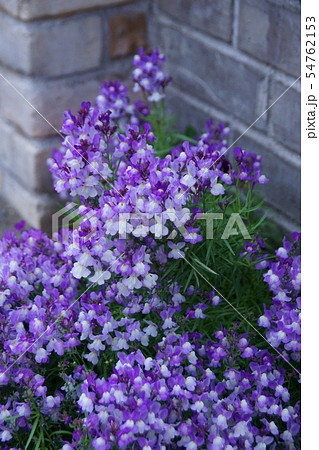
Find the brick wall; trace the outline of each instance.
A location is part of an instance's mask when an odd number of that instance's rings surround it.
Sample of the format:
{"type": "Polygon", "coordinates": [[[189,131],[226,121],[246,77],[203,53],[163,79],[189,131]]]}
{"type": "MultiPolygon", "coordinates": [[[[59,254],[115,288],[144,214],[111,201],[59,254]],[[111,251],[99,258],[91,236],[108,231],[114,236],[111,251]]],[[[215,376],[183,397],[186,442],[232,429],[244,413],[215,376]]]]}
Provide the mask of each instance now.
{"type": "Polygon", "coordinates": [[[77,110],[82,100],[93,100],[97,93],[99,80],[125,78],[131,69],[131,56],[139,46],[159,47],[167,56],[167,68],[175,80],[168,94],[169,110],[180,111],[180,125],[193,124],[200,131],[208,117],[229,123],[232,130],[232,141],[240,137],[237,144],[264,156],[265,172],[271,180],[264,190],[268,201],[278,212],[277,220],[287,229],[298,227],[300,204],[300,80],[246,132],[246,130],[300,75],[300,2],[296,0],[85,0],[0,0],[0,72],[25,98],[20,97],[14,89],[0,78],[0,193],[6,197],[33,226],[48,227],[51,211],[57,207],[52,191],[52,181],[45,162],[52,149],[59,141],[56,131],[27,103],[26,98],[55,128],[60,129],[65,109],[77,110]]]}
{"type": "Polygon", "coordinates": [[[60,130],[63,119],[63,111],[69,108],[75,112],[83,100],[93,101],[98,93],[99,82],[104,79],[125,78],[131,69],[132,56],[140,46],[147,46],[147,34],[146,13],[149,6],[147,0],[134,1],[120,0],[0,0],[0,73],[9,81],[10,85],[0,77],[0,194],[6,198],[32,226],[50,229],[51,212],[57,209],[58,204],[53,192],[51,177],[46,164],[46,160],[54,146],[58,144],[60,139],[55,129],[60,130]],[[30,104],[40,112],[35,111],[30,104]]]}
{"type": "MultiPolygon", "coordinates": [[[[153,3],[153,33],[151,37],[153,45],[160,45],[161,49],[167,56],[168,69],[172,73],[174,81],[169,94],[171,110],[181,110],[180,125],[194,124],[200,131],[208,117],[227,122],[232,130],[231,143],[241,135],[300,75],[300,2],[296,0],[158,0],[153,3]]],[[[235,144],[262,155],[264,159],[264,170],[271,180],[264,188],[267,200],[277,212],[276,218],[286,229],[297,229],[300,222],[300,79],[235,144]]]]}

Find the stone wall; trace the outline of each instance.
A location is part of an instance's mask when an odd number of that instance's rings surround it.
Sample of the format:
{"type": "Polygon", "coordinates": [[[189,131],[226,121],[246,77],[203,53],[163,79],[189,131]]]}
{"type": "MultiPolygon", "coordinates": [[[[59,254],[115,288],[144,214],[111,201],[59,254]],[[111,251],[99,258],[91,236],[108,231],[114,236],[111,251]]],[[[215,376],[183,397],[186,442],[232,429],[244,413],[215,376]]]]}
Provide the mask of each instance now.
{"type": "Polygon", "coordinates": [[[77,110],[82,100],[93,100],[97,96],[99,80],[126,78],[131,68],[131,56],[139,46],[159,47],[167,56],[167,69],[173,76],[174,82],[168,96],[170,110],[180,110],[180,125],[192,124],[201,132],[206,119],[210,117],[229,123],[232,131],[231,141],[263,156],[265,172],[271,180],[264,189],[268,201],[278,212],[277,219],[289,230],[299,225],[300,204],[300,79],[266,113],[262,114],[300,76],[300,2],[296,0],[42,0],[0,0],[0,73],[8,82],[0,78],[0,191],[31,225],[47,228],[50,221],[50,212],[57,207],[52,191],[52,181],[45,162],[52,149],[60,141],[56,131],[60,129],[65,109],[77,110]],[[249,128],[261,114],[261,119],[249,128]]]}
{"type": "Polygon", "coordinates": [[[53,194],[51,177],[46,164],[46,160],[54,146],[58,144],[60,139],[57,132],[61,127],[64,109],[75,111],[79,108],[81,101],[92,101],[98,94],[99,82],[104,79],[126,78],[131,68],[132,56],[140,46],[147,46],[147,27],[146,20],[149,3],[145,0],[135,1],[117,0],[0,0],[0,73],[7,81],[0,76],[0,192],[20,213],[33,226],[49,229],[51,212],[59,207],[57,201],[53,194]]]}
{"type": "Polygon", "coordinates": [[[271,181],[263,188],[268,201],[278,212],[277,219],[286,229],[294,229],[300,222],[300,79],[246,132],[247,128],[300,76],[300,2],[296,0],[157,0],[153,5],[153,44],[158,45],[167,56],[168,70],[172,73],[174,81],[169,94],[171,110],[178,108],[181,112],[180,125],[194,124],[201,131],[208,116],[228,123],[233,131],[230,144],[244,134],[235,144],[262,155],[264,159],[264,170],[271,181]]]}

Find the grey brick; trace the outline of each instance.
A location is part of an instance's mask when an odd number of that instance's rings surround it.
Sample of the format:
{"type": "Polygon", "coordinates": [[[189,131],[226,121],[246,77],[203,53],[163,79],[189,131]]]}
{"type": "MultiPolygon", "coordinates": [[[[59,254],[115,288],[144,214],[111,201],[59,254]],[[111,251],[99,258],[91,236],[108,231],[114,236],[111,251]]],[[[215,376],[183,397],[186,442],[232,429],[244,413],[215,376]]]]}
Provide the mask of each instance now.
{"type": "Polygon", "coordinates": [[[177,120],[176,127],[180,132],[185,133],[186,127],[191,126],[196,132],[196,136],[198,136],[204,132],[205,132],[205,124],[208,119],[213,119],[215,124],[223,122],[228,126],[230,121],[226,122],[220,117],[216,114],[212,114],[197,107],[196,108],[185,100],[185,95],[181,92],[174,89],[168,88],[166,102],[166,108],[169,115],[175,115],[177,120]]]}
{"type": "Polygon", "coordinates": [[[98,94],[98,81],[102,75],[96,75],[73,77],[60,80],[49,80],[44,81],[39,79],[22,76],[10,71],[5,71],[2,67],[1,72],[7,79],[34,107],[33,109],[10,85],[0,78],[0,108],[4,118],[10,121],[16,126],[26,135],[32,137],[44,137],[57,134],[55,130],[39,115],[38,110],[56,129],[60,130],[63,120],[63,111],[70,108],[74,113],[78,110],[82,101],[93,101],[98,94]]]}
{"type": "MultiPolygon", "coordinates": [[[[6,200],[2,197],[0,197],[0,238],[3,236],[5,231],[8,230],[13,231],[14,229],[15,224],[21,221],[22,219],[20,215],[12,208],[12,205],[9,205],[6,200]]],[[[0,189],[1,191],[1,186],[0,189]]]]}
{"type": "MultiPolygon", "coordinates": [[[[296,222],[296,224],[300,224],[301,180],[300,170],[284,161],[271,150],[254,141],[245,134],[235,145],[240,146],[246,150],[255,152],[263,157],[263,168],[262,172],[269,178],[269,182],[265,185],[260,186],[262,193],[264,193],[267,203],[276,209],[285,217],[296,222]]],[[[235,140],[241,133],[235,131],[234,136],[235,140]]]]}
{"type": "MultiPolygon", "coordinates": [[[[261,114],[259,96],[264,91],[265,75],[257,70],[222,54],[218,50],[196,41],[185,35],[163,25],[161,32],[162,49],[167,56],[167,67],[173,78],[173,82],[183,90],[203,100],[211,105],[238,117],[249,125],[261,114]]],[[[255,126],[262,129],[266,127],[265,116],[255,126]]]]}
{"type": "Polygon", "coordinates": [[[31,226],[50,232],[51,228],[51,223],[52,213],[58,210],[59,206],[56,198],[46,194],[35,193],[27,189],[17,181],[16,177],[7,170],[3,170],[0,166],[0,193],[16,210],[20,216],[28,222],[31,226]]]}
{"type": "Polygon", "coordinates": [[[52,178],[46,163],[47,158],[51,155],[53,148],[59,144],[60,138],[33,139],[27,138],[17,132],[15,128],[0,119],[1,139],[0,144],[1,164],[3,168],[10,171],[24,187],[30,190],[45,192],[53,192],[53,185],[52,178]]]}
{"type": "Polygon", "coordinates": [[[84,16],[68,19],[47,21],[34,23],[27,23],[19,21],[0,11],[0,60],[7,66],[27,74],[34,74],[38,76],[59,76],[79,72],[83,72],[98,67],[100,63],[102,54],[102,29],[101,18],[96,15],[84,16]]]}
{"type": "Polygon", "coordinates": [[[6,65],[18,70],[25,70],[26,72],[30,71],[30,61],[31,35],[30,31],[24,24],[5,13],[0,10],[0,60],[6,65]]]}
{"type": "Polygon", "coordinates": [[[0,7],[12,15],[26,21],[32,20],[45,17],[49,17],[96,8],[125,4],[134,2],[136,0],[66,0],[9,0],[0,0],[0,7]]]}
{"type": "Polygon", "coordinates": [[[300,8],[286,8],[281,4],[279,5],[269,0],[264,1],[254,0],[244,0],[240,1],[238,47],[245,52],[259,60],[263,61],[292,75],[296,76],[300,76],[300,8]]]}
{"type": "MultiPolygon", "coordinates": [[[[301,97],[299,93],[293,89],[289,89],[269,111],[270,115],[269,130],[274,139],[286,146],[300,152],[301,143],[300,124],[301,97]]],[[[273,81],[271,87],[270,103],[274,102],[288,87],[279,82],[273,81]]]]}
{"type": "Polygon", "coordinates": [[[20,2],[19,0],[0,0],[0,8],[10,13],[10,14],[14,16],[18,16],[19,12],[20,2]]]}
{"type": "Polygon", "coordinates": [[[178,20],[217,38],[229,42],[231,41],[232,32],[233,10],[233,0],[159,0],[159,8],[164,12],[170,15],[178,20]]]}

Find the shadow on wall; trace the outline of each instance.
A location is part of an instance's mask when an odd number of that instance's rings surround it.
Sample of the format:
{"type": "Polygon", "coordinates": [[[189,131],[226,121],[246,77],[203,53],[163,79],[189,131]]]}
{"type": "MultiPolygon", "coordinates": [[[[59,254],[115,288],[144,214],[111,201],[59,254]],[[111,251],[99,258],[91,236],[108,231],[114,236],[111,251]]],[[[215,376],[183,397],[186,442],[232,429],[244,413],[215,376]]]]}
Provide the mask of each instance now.
{"type": "Polygon", "coordinates": [[[173,84],[168,94],[170,111],[180,110],[180,124],[184,126],[191,124],[201,131],[206,120],[211,117],[217,121],[229,124],[233,141],[243,134],[235,145],[242,146],[249,151],[255,151],[263,156],[265,171],[271,180],[264,189],[268,203],[278,212],[277,220],[287,229],[298,228],[300,223],[300,79],[300,0],[262,1],[254,0],[217,0],[213,2],[206,0],[159,0],[154,11],[156,27],[156,42],[160,42],[162,51],[167,55],[168,69],[173,76],[173,84]]]}

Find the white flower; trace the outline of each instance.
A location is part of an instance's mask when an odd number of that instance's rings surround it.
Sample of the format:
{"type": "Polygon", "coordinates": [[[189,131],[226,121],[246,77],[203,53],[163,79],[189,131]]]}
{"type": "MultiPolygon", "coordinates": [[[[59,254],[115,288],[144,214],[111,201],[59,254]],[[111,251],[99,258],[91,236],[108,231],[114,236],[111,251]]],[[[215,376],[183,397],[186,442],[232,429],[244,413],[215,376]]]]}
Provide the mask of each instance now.
{"type": "Polygon", "coordinates": [[[86,278],[90,274],[90,270],[85,267],[78,262],[76,262],[73,267],[71,271],[72,275],[76,278],[79,279],[83,277],[86,278]]]}
{"type": "Polygon", "coordinates": [[[107,270],[103,271],[100,269],[101,270],[96,270],[95,274],[91,277],[89,279],[91,282],[96,283],[99,285],[101,285],[111,277],[111,273],[108,271],[107,270]]]}
{"type": "Polygon", "coordinates": [[[10,412],[6,409],[4,409],[0,411],[0,420],[3,420],[10,416],[10,412]]]}
{"type": "Polygon", "coordinates": [[[96,365],[98,362],[98,357],[97,352],[93,351],[88,354],[85,354],[84,357],[94,365],[96,365]]]}
{"type": "Polygon", "coordinates": [[[188,376],[185,380],[185,382],[186,386],[189,391],[194,391],[196,386],[196,379],[194,377],[190,376],[188,376]]]}
{"type": "Polygon", "coordinates": [[[206,409],[204,405],[203,401],[199,400],[195,402],[191,407],[191,409],[199,413],[200,411],[201,413],[201,411],[206,409]]]}
{"type": "Polygon", "coordinates": [[[49,408],[54,408],[55,404],[55,398],[51,395],[49,396],[47,396],[45,402],[46,402],[46,406],[49,408]]]}
{"type": "Polygon", "coordinates": [[[234,437],[245,436],[248,431],[247,422],[245,421],[241,421],[235,425],[234,430],[234,437]]]}
{"type": "Polygon", "coordinates": [[[116,390],[113,392],[114,398],[115,396],[116,403],[124,403],[126,399],[126,397],[122,391],[120,390],[116,390]]]}
{"type": "Polygon", "coordinates": [[[270,323],[269,319],[264,315],[262,316],[258,319],[258,322],[259,326],[265,327],[269,327],[270,323]]]}
{"type": "Polygon", "coordinates": [[[286,442],[288,442],[293,443],[293,439],[292,435],[290,431],[287,430],[285,431],[280,435],[282,439],[286,442]]]}
{"type": "Polygon", "coordinates": [[[290,418],[290,414],[287,408],[284,408],[281,413],[281,417],[284,422],[288,422],[290,418]]]}
{"type": "Polygon", "coordinates": [[[213,441],[213,445],[212,449],[215,450],[220,450],[224,448],[224,439],[219,436],[216,436],[213,441]]]}
{"type": "Polygon", "coordinates": [[[2,442],[9,441],[12,437],[12,435],[9,430],[4,430],[0,435],[0,439],[2,442]]]}
{"type": "Polygon", "coordinates": [[[150,324],[149,326],[143,329],[144,333],[146,333],[146,335],[154,337],[158,336],[157,335],[157,326],[154,324],[150,324]]]}
{"type": "Polygon", "coordinates": [[[4,290],[6,291],[0,292],[0,306],[4,306],[2,305],[4,304],[6,300],[8,295],[10,294],[10,290],[8,289],[4,290]]]}
{"type": "Polygon", "coordinates": [[[273,421],[269,423],[269,426],[270,432],[274,435],[280,434],[279,433],[278,429],[276,425],[273,421]]]}
{"type": "Polygon", "coordinates": [[[191,441],[187,444],[186,449],[187,450],[196,450],[198,447],[195,441],[191,441]]]}
{"type": "Polygon", "coordinates": [[[227,422],[227,420],[224,414],[219,414],[217,418],[217,425],[223,430],[227,428],[228,427],[227,422]]]}
{"type": "Polygon", "coordinates": [[[94,442],[94,448],[97,450],[102,450],[106,448],[106,442],[104,438],[100,436],[101,437],[96,438],[94,442]]]}
{"type": "Polygon", "coordinates": [[[168,254],[167,256],[170,258],[178,259],[183,258],[185,257],[185,253],[181,250],[185,245],[185,243],[184,242],[180,243],[176,243],[176,244],[172,242],[168,242],[168,246],[172,249],[168,254]]]}
{"type": "Polygon", "coordinates": [[[27,404],[23,403],[23,404],[17,406],[17,411],[20,416],[29,417],[31,415],[31,411],[29,406],[27,404]]]}
{"type": "Polygon", "coordinates": [[[249,407],[249,406],[246,400],[244,399],[240,401],[240,404],[241,408],[244,412],[248,412],[250,408],[249,407]]]}
{"type": "Polygon", "coordinates": [[[167,317],[164,322],[162,326],[163,329],[172,328],[175,324],[172,319],[172,317],[167,317]]]}
{"type": "Polygon", "coordinates": [[[287,258],[288,256],[287,250],[283,247],[280,247],[276,252],[277,256],[279,256],[281,258],[287,258]]]}
{"type": "Polygon", "coordinates": [[[94,339],[93,343],[89,344],[88,346],[89,350],[93,351],[105,350],[105,346],[102,342],[100,338],[95,338],[97,339],[94,339]]]}
{"type": "Polygon", "coordinates": [[[104,252],[102,258],[101,257],[102,261],[112,264],[116,259],[116,258],[111,250],[108,250],[104,252]]]}
{"type": "Polygon", "coordinates": [[[156,222],[156,224],[151,226],[150,229],[151,232],[158,238],[162,238],[162,237],[167,235],[169,231],[167,227],[161,222],[156,222]]]}
{"type": "Polygon", "coordinates": [[[141,281],[140,281],[136,275],[131,275],[130,277],[123,279],[123,283],[127,288],[131,290],[135,289],[139,289],[142,285],[141,281]]]}
{"type": "Polygon", "coordinates": [[[86,199],[89,197],[95,197],[98,193],[96,189],[92,186],[84,185],[77,189],[77,193],[80,195],[81,195],[86,199]]]}
{"type": "Polygon", "coordinates": [[[116,323],[108,321],[104,324],[102,332],[103,336],[113,331],[114,330],[114,326],[112,326],[116,324],[116,323]]]}
{"type": "Polygon", "coordinates": [[[129,340],[133,341],[136,340],[140,340],[140,339],[142,335],[141,331],[137,328],[134,328],[131,333],[129,340]]]}
{"type": "Polygon", "coordinates": [[[160,369],[163,376],[165,377],[169,377],[171,374],[171,373],[165,364],[164,364],[162,365],[161,365],[160,369]]]}
{"type": "Polygon", "coordinates": [[[80,338],[81,340],[86,339],[89,334],[91,330],[90,322],[86,320],[82,320],[81,323],[81,331],[82,333],[80,338]]]}
{"type": "Polygon", "coordinates": [[[276,283],[279,281],[279,277],[275,274],[271,274],[269,280],[269,281],[271,284],[276,283]]]}
{"type": "Polygon", "coordinates": [[[258,179],[258,180],[260,184],[264,184],[268,181],[269,181],[266,177],[265,175],[260,175],[258,179]]]}
{"type": "Polygon", "coordinates": [[[79,263],[84,266],[90,266],[94,264],[94,260],[89,252],[88,251],[83,253],[82,253],[79,259],[78,260],[79,263]]]}
{"type": "Polygon", "coordinates": [[[149,227],[142,224],[139,224],[133,229],[132,234],[136,237],[146,237],[148,235],[149,231],[149,227]]]}
{"type": "Polygon", "coordinates": [[[153,94],[148,97],[148,100],[152,102],[159,102],[164,96],[165,95],[158,93],[160,92],[154,92],[153,94]]]}
{"type": "Polygon", "coordinates": [[[181,179],[181,183],[189,187],[193,186],[196,182],[196,180],[192,175],[188,173],[181,179]]]}
{"type": "Polygon", "coordinates": [[[117,343],[117,347],[119,350],[124,349],[128,349],[129,347],[125,338],[123,337],[121,338],[119,338],[117,343]]]}
{"type": "Polygon", "coordinates": [[[203,312],[201,308],[196,308],[195,311],[195,317],[198,318],[205,318],[206,316],[203,312]]]}
{"type": "Polygon", "coordinates": [[[197,359],[196,355],[194,351],[191,351],[188,355],[188,360],[191,364],[195,364],[197,363],[197,359]]]}
{"type": "Polygon", "coordinates": [[[151,369],[153,367],[154,363],[152,358],[151,357],[147,357],[149,358],[146,358],[144,362],[145,370],[147,370],[147,371],[151,369]]]}
{"type": "Polygon", "coordinates": [[[232,183],[231,176],[228,174],[226,173],[221,176],[221,180],[227,184],[231,184],[232,183]]]}
{"type": "Polygon", "coordinates": [[[125,428],[127,427],[132,429],[134,426],[135,425],[133,420],[132,419],[128,419],[128,421],[127,419],[123,426],[125,428]]]}
{"type": "Polygon", "coordinates": [[[144,279],[143,281],[143,285],[148,288],[150,289],[154,287],[156,284],[157,278],[158,280],[158,275],[153,274],[149,273],[144,279]]]}
{"type": "Polygon", "coordinates": [[[211,192],[211,194],[216,196],[224,194],[225,190],[223,186],[219,183],[217,183],[213,185],[210,192],[211,192]]]}
{"type": "Polygon", "coordinates": [[[45,360],[47,356],[47,352],[44,348],[40,348],[38,350],[37,348],[35,359],[38,363],[44,362],[42,361],[45,360]]]}
{"type": "Polygon", "coordinates": [[[109,415],[106,409],[102,409],[98,414],[99,418],[100,421],[103,425],[107,423],[109,415]]]}
{"type": "Polygon", "coordinates": [[[93,403],[90,397],[87,396],[83,393],[82,393],[78,402],[78,403],[84,411],[92,412],[93,410],[93,403]]]}

